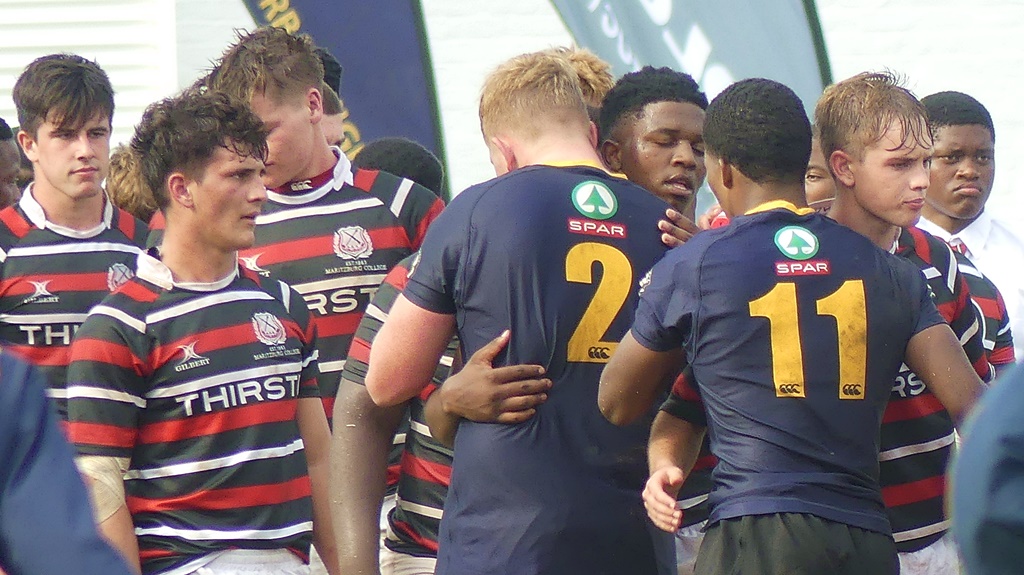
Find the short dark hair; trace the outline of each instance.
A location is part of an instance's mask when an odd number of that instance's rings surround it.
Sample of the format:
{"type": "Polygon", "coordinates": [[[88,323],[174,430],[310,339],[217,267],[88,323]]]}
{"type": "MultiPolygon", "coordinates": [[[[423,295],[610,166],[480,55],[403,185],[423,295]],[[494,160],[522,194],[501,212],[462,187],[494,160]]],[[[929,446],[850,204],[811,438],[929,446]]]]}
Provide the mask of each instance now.
{"type": "Polygon", "coordinates": [[[52,54],[37,59],[28,65],[16,81],[12,95],[17,111],[20,129],[36,137],[39,126],[49,120],[63,130],[77,131],[97,114],[102,114],[111,122],[114,110],[114,92],[107,75],[95,62],[73,54],[52,54]]]}
{"type": "Polygon", "coordinates": [[[327,48],[319,46],[314,50],[321,62],[324,70],[323,80],[336,94],[340,94],[343,69],[340,63],[327,48]]]}
{"type": "Polygon", "coordinates": [[[0,141],[14,140],[14,135],[13,131],[7,122],[2,118],[0,118],[0,141]]]}
{"type": "Polygon", "coordinates": [[[180,171],[192,178],[199,179],[217,148],[226,148],[241,156],[265,160],[267,153],[266,137],[268,132],[263,123],[251,110],[248,105],[225,93],[214,91],[187,90],[181,95],[156,102],[148,107],[136,129],[130,145],[138,157],[142,174],[160,209],[165,209],[169,202],[165,179],[174,171],[180,171]]]}
{"type": "Polygon", "coordinates": [[[758,78],[738,81],[716,96],[707,108],[704,129],[704,139],[707,151],[734,165],[745,175],[755,182],[799,183],[803,181],[811,150],[811,127],[800,98],[787,86],[772,80],[758,78]]]}
{"type": "Polygon", "coordinates": [[[928,122],[933,134],[938,128],[957,125],[979,125],[988,129],[994,143],[995,139],[994,125],[990,114],[986,107],[970,95],[955,91],[944,91],[924,97],[921,101],[928,113],[928,122]]]}
{"type": "Polygon", "coordinates": [[[655,68],[651,66],[644,66],[641,70],[623,75],[607,93],[602,103],[599,119],[599,132],[602,139],[607,138],[623,118],[629,115],[639,118],[643,110],[648,104],[660,102],[684,102],[691,103],[703,109],[708,108],[708,99],[697,83],[689,74],[679,72],[667,67],[655,68]]]}
{"type": "Polygon", "coordinates": [[[357,168],[383,171],[409,179],[429,189],[439,196],[443,197],[443,168],[438,158],[425,147],[414,141],[401,137],[385,137],[366,144],[353,160],[353,165],[357,168]]]}
{"type": "Polygon", "coordinates": [[[322,99],[323,114],[328,115],[334,115],[342,113],[343,109],[343,105],[334,89],[329,86],[326,82],[322,82],[320,88],[322,99]]]}

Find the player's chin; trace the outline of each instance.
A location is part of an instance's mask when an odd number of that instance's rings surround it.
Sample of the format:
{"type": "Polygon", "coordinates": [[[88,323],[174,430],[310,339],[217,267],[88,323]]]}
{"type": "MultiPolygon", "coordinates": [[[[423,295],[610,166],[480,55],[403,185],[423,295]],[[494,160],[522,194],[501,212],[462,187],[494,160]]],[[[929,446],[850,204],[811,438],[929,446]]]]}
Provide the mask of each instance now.
{"type": "Polygon", "coordinates": [[[921,215],[921,208],[904,204],[894,211],[889,221],[894,225],[902,228],[916,225],[920,219],[921,215]]]}

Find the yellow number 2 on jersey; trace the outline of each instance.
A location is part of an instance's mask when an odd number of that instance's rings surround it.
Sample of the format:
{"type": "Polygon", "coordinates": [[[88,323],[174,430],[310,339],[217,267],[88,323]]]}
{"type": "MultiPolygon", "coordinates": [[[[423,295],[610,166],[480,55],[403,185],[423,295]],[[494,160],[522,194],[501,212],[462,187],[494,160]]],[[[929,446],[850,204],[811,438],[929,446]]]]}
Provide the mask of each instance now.
{"type": "Polygon", "coordinates": [[[619,342],[601,341],[605,334],[624,304],[630,292],[633,276],[631,263],[623,252],[612,246],[600,243],[586,242],[573,246],[566,255],[565,265],[566,281],[587,284],[593,284],[593,263],[599,263],[603,271],[595,293],[568,342],[567,360],[571,362],[607,363],[619,342]]]}

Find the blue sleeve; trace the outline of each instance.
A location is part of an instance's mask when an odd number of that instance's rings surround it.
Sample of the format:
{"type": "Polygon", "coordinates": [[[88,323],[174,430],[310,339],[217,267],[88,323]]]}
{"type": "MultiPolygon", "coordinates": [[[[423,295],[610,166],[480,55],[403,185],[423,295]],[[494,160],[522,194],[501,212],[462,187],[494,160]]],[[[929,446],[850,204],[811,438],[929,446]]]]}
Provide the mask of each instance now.
{"type": "Polygon", "coordinates": [[[452,315],[456,312],[455,299],[459,276],[470,240],[470,218],[474,202],[462,195],[472,193],[468,189],[454,200],[431,225],[427,233],[418,257],[411,266],[407,285],[402,294],[413,303],[422,308],[435,313],[452,315]]]}
{"type": "Polygon", "coordinates": [[[30,366],[3,354],[0,358],[0,462],[0,544],[0,566],[10,575],[38,575],[60,573],[74,573],[82,575],[130,575],[129,569],[116,552],[102,540],[95,526],[86,489],[73,462],[73,452],[58,425],[56,416],[44,395],[45,385],[40,375],[30,366]]]}
{"type": "Polygon", "coordinates": [[[631,332],[638,343],[653,351],[667,351],[681,347],[689,336],[697,303],[695,273],[687,270],[677,248],[672,251],[656,264],[644,279],[645,285],[641,287],[640,297],[631,332]]]}

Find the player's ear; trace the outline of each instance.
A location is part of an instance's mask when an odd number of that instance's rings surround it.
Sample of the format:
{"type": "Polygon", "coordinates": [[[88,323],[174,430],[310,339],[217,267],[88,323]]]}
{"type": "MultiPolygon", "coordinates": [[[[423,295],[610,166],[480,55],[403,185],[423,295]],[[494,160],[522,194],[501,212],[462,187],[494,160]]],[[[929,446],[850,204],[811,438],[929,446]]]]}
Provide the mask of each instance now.
{"type": "Polygon", "coordinates": [[[172,172],[168,177],[166,183],[169,195],[169,198],[172,203],[176,203],[188,209],[194,208],[194,199],[189,188],[190,179],[180,172],[172,172]]]}
{"type": "Polygon", "coordinates": [[[596,125],[593,121],[589,121],[589,129],[588,136],[591,146],[596,150],[598,146],[598,129],[596,125]]]}
{"type": "Polygon", "coordinates": [[[608,169],[614,172],[621,173],[622,169],[621,164],[621,153],[622,149],[620,144],[614,140],[610,139],[605,139],[600,145],[598,149],[600,157],[608,169]]]}
{"type": "Polygon", "coordinates": [[[734,185],[734,171],[736,168],[729,162],[721,158],[715,158],[715,169],[719,170],[720,174],[720,180],[724,188],[732,188],[734,185]]]}
{"type": "Polygon", "coordinates": [[[855,184],[855,176],[851,164],[855,161],[848,153],[842,150],[836,150],[829,156],[829,166],[837,181],[847,188],[852,188],[855,184]]]}
{"type": "Polygon", "coordinates": [[[514,149],[510,142],[501,137],[495,136],[490,138],[491,143],[497,153],[497,159],[492,152],[492,160],[499,162],[494,167],[499,176],[516,169],[520,166],[514,149]]]}
{"type": "Polygon", "coordinates": [[[321,121],[324,115],[323,108],[323,97],[319,89],[312,87],[307,90],[306,97],[306,105],[309,111],[311,122],[315,124],[321,121]]]}
{"type": "Polygon", "coordinates": [[[16,136],[17,141],[26,156],[30,161],[34,162],[38,160],[38,152],[35,139],[31,134],[23,130],[19,130],[16,136]]]}

